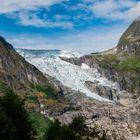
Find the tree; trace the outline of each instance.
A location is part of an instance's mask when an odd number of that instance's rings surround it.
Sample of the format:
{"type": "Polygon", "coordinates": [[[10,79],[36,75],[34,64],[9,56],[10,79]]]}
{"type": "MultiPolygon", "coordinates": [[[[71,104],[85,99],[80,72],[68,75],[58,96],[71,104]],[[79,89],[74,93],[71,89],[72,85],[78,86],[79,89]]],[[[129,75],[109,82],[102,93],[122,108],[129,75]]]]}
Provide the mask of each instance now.
{"type": "Polygon", "coordinates": [[[10,134],[8,136],[8,133],[13,133],[14,140],[31,140],[35,139],[35,130],[34,130],[30,121],[27,113],[23,105],[24,105],[22,101],[20,101],[18,97],[11,91],[8,92],[4,95],[6,96],[1,97],[0,102],[0,122],[1,126],[0,126],[1,128],[3,124],[3,132],[1,129],[0,135],[1,133],[0,139],[5,140],[11,140],[13,139],[10,134]]]}
{"type": "Polygon", "coordinates": [[[80,136],[84,136],[87,135],[88,131],[89,132],[87,127],[85,123],[85,120],[83,116],[77,116],[79,117],[75,117],[72,122],[73,123],[69,124],[69,126],[73,131],[75,134],[76,135],[80,137],[80,136]]]}
{"type": "Polygon", "coordinates": [[[16,130],[11,121],[11,120],[6,114],[2,106],[0,106],[0,139],[2,140],[6,140],[11,139],[9,140],[14,140],[15,136],[15,134],[16,130]]]}
{"type": "Polygon", "coordinates": [[[65,125],[61,125],[61,124],[57,119],[54,123],[53,121],[51,125],[46,133],[44,140],[78,140],[76,136],[75,136],[73,132],[69,127],[65,125]]]}

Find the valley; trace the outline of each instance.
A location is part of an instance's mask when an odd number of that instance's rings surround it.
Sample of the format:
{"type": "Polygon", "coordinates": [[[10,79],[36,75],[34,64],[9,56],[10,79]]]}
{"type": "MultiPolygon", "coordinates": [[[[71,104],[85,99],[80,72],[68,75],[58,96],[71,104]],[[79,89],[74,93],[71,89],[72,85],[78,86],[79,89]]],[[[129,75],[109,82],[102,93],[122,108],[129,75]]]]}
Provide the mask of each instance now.
{"type": "MultiPolygon", "coordinates": [[[[14,119],[11,112],[5,112],[11,110],[6,106],[10,107],[9,103],[11,100],[14,108],[18,104],[20,109],[26,114],[25,119],[29,115],[34,127],[38,131],[37,139],[42,140],[45,135],[47,129],[51,128],[50,123],[53,127],[53,123],[59,128],[76,137],[80,133],[73,134],[71,127],[74,118],[79,116],[84,117],[85,121],[84,128],[88,128],[88,132],[79,139],[84,140],[102,140],[103,137],[106,140],[126,140],[139,139],[140,131],[140,73],[140,52],[139,40],[140,32],[140,20],[135,20],[121,37],[117,46],[107,51],[100,52],[87,55],[83,55],[77,52],[57,50],[45,50],[41,49],[37,50],[29,49],[16,49],[2,37],[0,37],[0,95],[2,110],[8,117],[14,119]],[[24,107],[21,106],[21,101],[24,101],[24,107]],[[40,127],[36,127],[38,123],[40,127]]],[[[79,126],[79,124],[74,127],[74,129],[79,126]]],[[[17,121],[15,125],[20,124],[17,121]]],[[[2,113],[0,118],[3,118],[2,113]]],[[[55,132],[58,129],[54,128],[55,132]]]]}

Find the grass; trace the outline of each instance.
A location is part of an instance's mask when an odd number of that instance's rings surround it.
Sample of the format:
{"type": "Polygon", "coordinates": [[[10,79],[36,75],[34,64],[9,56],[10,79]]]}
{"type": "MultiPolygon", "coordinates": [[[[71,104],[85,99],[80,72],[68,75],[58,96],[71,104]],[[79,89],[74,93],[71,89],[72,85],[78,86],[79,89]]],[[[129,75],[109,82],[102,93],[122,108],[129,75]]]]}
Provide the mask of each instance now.
{"type": "Polygon", "coordinates": [[[127,58],[118,64],[117,65],[113,65],[113,69],[114,68],[120,71],[129,72],[135,71],[136,72],[140,72],[140,62],[138,58],[136,57],[129,57],[127,58]]]}
{"type": "Polygon", "coordinates": [[[114,68],[112,67],[120,62],[119,61],[119,60],[117,56],[112,54],[107,54],[109,55],[100,56],[98,59],[100,63],[100,66],[103,68],[108,69],[110,67],[114,68]]]}
{"type": "Polygon", "coordinates": [[[109,55],[111,54],[103,56],[101,63],[100,61],[101,65],[100,63],[101,67],[108,69],[106,68],[114,68],[112,69],[120,71],[125,72],[130,72],[134,71],[136,72],[140,72],[140,58],[136,56],[129,56],[125,54],[124,54],[120,56],[112,55],[113,54],[109,55]]]}

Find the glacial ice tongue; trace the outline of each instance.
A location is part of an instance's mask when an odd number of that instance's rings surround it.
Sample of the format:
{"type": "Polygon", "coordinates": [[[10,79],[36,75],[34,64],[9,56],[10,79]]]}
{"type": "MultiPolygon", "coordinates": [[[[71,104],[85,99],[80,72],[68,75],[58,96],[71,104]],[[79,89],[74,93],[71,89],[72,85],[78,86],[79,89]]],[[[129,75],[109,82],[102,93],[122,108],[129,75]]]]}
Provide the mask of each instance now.
{"type": "MultiPolygon", "coordinates": [[[[86,81],[90,81],[93,82],[98,81],[99,84],[103,86],[107,86],[112,87],[118,89],[117,84],[107,80],[106,78],[100,76],[100,75],[96,69],[91,69],[90,67],[83,63],[81,67],[71,64],[60,59],[59,57],[61,54],[61,52],[58,53],[56,57],[50,57],[38,55],[32,55],[32,53],[30,52],[23,52],[23,50],[18,51],[19,53],[24,56],[26,60],[30,63],[34,65],[41,71],[45,74],[47,74],[53,77],[54,77],[62,83],[63,85],[68,87],[76,91],[82,92],[88,96],[101,101],[107,101],[111,102],[110,100],[102,97],[97,94],[92,92],[86,87],[85,83],[86,81]]],[[[63,56],[74,56],[74,57],[78,54],[68,54],[68,52],[62,52],[63,56]]],[[[55,52],[54,54],[56,55],[55,52]]]]}

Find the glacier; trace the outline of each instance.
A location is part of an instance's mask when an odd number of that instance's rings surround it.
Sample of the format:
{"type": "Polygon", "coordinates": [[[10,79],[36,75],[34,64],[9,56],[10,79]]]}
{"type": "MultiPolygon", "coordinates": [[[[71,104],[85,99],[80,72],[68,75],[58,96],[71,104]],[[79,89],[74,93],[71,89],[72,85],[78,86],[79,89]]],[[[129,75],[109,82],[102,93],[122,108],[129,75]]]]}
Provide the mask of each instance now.
{"type": "Polygon", "coordinates": [[[87,96],[100,101],[111,102],[113,102],[112,101],[106,98],[102,97],[95,93],[90,91],[85,84],[86,81],[89,81],[98,83],[100,85],[112,88],[116,90],[119,90],[117,83],[115,83],[106,79],[106,78],[101,76],[97,70],[97,69],[90,68],[89,66],[83,63],[82,62],[82,66],[73,65],[73,64],[67,62],[60,59],[60,57],[67,57],[69,58],[74,57],[78,57],[82,56],[80,53],[67,51],[55,50],[33,50],[17,49],[17,52],[21,54],[27,61],[35,66],[41,71],[45,74],[49,75],[55,78],[60,81],[63,85],[72,89],[73,90],[84,93],[87,96]]]}

